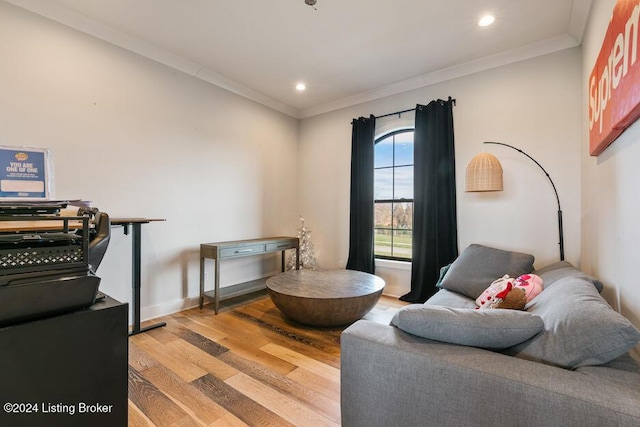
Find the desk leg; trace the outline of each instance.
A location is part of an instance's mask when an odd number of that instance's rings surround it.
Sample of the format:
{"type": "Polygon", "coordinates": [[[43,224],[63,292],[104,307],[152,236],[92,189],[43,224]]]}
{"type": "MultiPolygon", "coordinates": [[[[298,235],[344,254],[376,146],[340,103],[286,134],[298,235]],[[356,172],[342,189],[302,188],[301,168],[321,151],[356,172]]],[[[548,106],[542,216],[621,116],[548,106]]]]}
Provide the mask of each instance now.
{"type": "Polygon", "coordinates": [[[300,248],[298,247],[296,247],[296,270],[299,270],[300,268],[300,248]]]}
{"type": "MultiPolygon", "coordinates": [[[[130,336],[160,327],[165,326],[165,322],[149,326],[141,329],[140,324],[140,300],[141,278],[141,223],[132,223],[132,277],[133,299],[133,327],[129,335],[130,336]]],[[[125,233],[126,235],[129,229],[125,228],[125,233]]]]}

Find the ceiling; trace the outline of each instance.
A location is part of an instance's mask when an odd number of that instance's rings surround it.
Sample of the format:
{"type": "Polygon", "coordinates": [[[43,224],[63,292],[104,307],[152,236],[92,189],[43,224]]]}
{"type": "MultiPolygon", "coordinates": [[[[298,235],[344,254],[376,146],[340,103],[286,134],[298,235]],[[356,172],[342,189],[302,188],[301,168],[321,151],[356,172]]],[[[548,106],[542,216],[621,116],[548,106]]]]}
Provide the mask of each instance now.
{"type": "Polygon", "coordinates": [[[294,117],[302,118],[436,83],[502,65],[580,45],[592,0],[318,0],[314,8],[298,0],[4,0],[217,85],[294,117]],[[482,28],[477,25],[478,18],[487,13],[495,14],[496,22],[491,26],[482,28]],[[306,82],[307,90],[301,93],[294,89],[298,81],[306,82]]]}

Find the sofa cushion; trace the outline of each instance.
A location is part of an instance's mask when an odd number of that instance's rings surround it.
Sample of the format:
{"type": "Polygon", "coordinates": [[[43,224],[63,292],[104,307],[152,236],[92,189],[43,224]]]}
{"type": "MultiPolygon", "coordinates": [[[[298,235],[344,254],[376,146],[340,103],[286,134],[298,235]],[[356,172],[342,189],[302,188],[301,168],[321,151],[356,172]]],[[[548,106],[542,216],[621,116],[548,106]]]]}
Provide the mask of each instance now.
{"type": "Polygon", "coordinates": [[[517,277],[533,270],[534,256],[529,254],[498,249],[476,244],[472,244],[464,250],[462,254],[451,264],[442,281],[441,287],[467,296],[475,300],[494,280],[507,274],[512,277],[517,277]]]}
{"type": "Polygon", "coordinates": [[[519,344],[504,352],[518,357],[572,369],[582,366],[604,364],[625,353],[640,342],[640,332],[624,317],[612,309],[599,293],[591,281],[579,274],[573,274],[558,279],[527,305],[527,312],[540,316],[544,322],[544,331],[527,341],[519,344]]]}
{"type": "Polygon", "coordinates": [[[543,321],[538,317],[527,312],[511,310],[478,310],[470,308],[452,308],[443,306],[419,304],[414,304],[405,307],[396,314],[392,323],[405,332],[433,340],[463,345],[492,349],[502,349],[527,340],[541,331],[543,327],[543,321]]]}
{"type": "Polygon", "coordinates": [[[454,308],[466,308],[475,309],[476,305],[474,300],[468,297],[446,289],[441,289],[428,299],[424,304],[427,305],[437,305],[449,307],[454,308]]]}
{"type": "Polygon", "coordinates": [[[542,278],[547,288],[560,279],[571,276],[576,277],[580,277],[592,283],[597,288],[598,292],[602,292],[603,288],[602,282],[594,278],[579,270],[570,263],[566,261],[561,261],[548,265],[541,269],[536,271],[536,274],[542,278]]]}

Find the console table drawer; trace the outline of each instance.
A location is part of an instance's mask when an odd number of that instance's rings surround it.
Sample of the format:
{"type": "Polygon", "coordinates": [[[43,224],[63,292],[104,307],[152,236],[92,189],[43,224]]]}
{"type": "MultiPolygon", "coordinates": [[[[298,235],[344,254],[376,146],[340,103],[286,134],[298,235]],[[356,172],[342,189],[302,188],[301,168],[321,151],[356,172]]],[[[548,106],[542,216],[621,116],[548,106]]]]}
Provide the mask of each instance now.
{"type": "Polygon", "coordinates": [[[220,255],[222,258],[248,255],[252,255],[260,253],[265,252],[265,244],[259,244],[257,245],[251,245],[234,247],[222,248],[220,251],[220,255]]]}
{"type": "Polygon", "coordinates": [[[266,246],[266,251],[279,251],[288,249],[292,249],[297,247],[297,244],[295,242],[287,241],[282,241],[284,242],[268,243],[266,246]]]}

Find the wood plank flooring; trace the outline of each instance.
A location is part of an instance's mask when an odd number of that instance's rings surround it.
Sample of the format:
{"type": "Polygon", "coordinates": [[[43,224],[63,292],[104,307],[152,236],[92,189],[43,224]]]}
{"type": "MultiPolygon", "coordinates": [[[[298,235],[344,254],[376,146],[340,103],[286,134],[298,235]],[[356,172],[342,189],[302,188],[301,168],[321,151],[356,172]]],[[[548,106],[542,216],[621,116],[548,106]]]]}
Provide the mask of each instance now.
{"type": "MultiPolygon", "coordinates": [[[[344,328],[310,328],[285,319],[265,293],[261,292],[222,303],[220,313],[216,317],[211,307],[192,309],[151,321],[165,321],[167,326],[130,337],[129,346],[129,426],[159,426],[340,426],[340,334],[344,328]]],[[[395,312],[405,304],[394,298],[383,296],[365,319],[387,324],[395,312]]]]}

